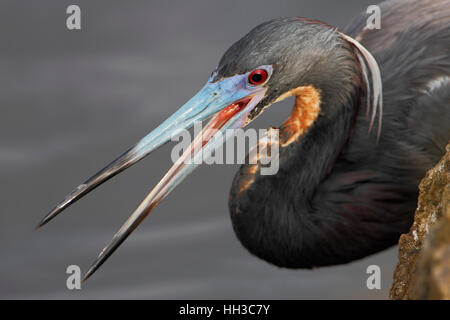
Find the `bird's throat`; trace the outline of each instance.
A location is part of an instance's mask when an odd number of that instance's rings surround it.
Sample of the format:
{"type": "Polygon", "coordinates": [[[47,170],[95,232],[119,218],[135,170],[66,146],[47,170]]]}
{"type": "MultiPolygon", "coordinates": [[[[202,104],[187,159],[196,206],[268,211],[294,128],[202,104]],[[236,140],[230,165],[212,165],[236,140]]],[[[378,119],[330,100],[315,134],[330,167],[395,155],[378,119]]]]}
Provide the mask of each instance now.
{"type": "Polygon", "coordinates": [[[276,101],[280,101],[291,96],[295,96],[295,101],[294,106],[290,115],[280,127],[280,146],[285,147],[299,139],[315,122],[320,112],[321,95],[318,89],[310,85],[308,86],[301,86],[290,90],[279,97],[276,101]]]}

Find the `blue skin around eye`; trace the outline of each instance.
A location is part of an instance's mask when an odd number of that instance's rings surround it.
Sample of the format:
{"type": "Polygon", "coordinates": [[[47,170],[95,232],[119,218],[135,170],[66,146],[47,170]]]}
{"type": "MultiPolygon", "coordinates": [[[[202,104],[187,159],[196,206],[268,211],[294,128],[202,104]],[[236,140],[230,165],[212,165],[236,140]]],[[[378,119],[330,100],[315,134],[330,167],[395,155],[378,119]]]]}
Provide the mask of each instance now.
{"type": "MultiPolygon", "coordinates": [[[[215,73],[213,73],[208,81],[202,89],[176,112],[150,133],[139,141],[132,151],[137,158],[149,153],[168,141],[174,136],[178,134],[180,130],[186,129],[190,127],[197,121],[201,121],[216,113],[236,101],[261,90],[261,86],[255,86],[248,83],[247,79],[251,71],[247,73],[233,76],[214,82],[212,80],[215,73]]],[[[227,127],[232,127],[241,125],[243,120],[238,113],[227,125],[227,127]]],[[[258,68],[265,69],[270,77],[272,70],[272,66],[266,65],[258,68]]]]}

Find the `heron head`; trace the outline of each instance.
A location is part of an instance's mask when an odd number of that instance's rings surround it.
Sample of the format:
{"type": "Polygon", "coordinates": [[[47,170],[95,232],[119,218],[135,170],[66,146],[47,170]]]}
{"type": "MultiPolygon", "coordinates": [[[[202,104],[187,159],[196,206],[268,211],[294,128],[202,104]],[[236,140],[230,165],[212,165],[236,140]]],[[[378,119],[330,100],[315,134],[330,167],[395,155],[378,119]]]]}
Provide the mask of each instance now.
{"type": "Polygon", "coordinates": [[[300,18],[282,18],[266,22],[256,27],[229,48],[223,56],[211,80],[214,83],[244,77],[250,82],[252,73],[265,73],[269,74],[266,80],[253,88],[260,86],[265,88],[264,96],[248,115],[247,123],[254,119],[259,115],[269,106],[284,99],[289,96],[299,94],[303,91],[297,89],[304,87],[314,88],[320,95],[323,109],[320,114],[326,116],[335,111],[346,102],[357,86],[360,70],[355,62],[356,57],[352,44],[348,42],[336,28],[317,21],[300,18]]]}
{"type": "MultiPolygon", "coordinates": [[[[225,130],[241,128],[257,117],[267,107],[292,95],[296,96],[296,105],[300,108],[306,105],[313,106],[309,118],[296,118],[293,124],[296,131],[308,129],[304,124],[312,125],[319,115],[327,116],[340,110],[336,107],[351,94],[345,88],[353,88],[358,69],[356,61],[362,62],[370,60],[371,56],[365,49],[353,40],[340,33],[334,28],[318,22],[299,18],[282,18],[263,23],[252,30],[228,49],[202,89],[171,116],[126,152],[76,188],[43,219],[39,226],[44,225],[64,209],[107,180],[135,163],[177,135],[181,130],[190,128],[196,121],[210,120],[191,144],[139,206],[116,234],[111,242],[101,253],[86,275],[91,275],[113,252],[165,196],[196,168],[196,158],[206,149],[213,149],[224,142],[218,136],[224,136],[225,130]],[[186,161],[187,157],[192,157],[194,161],[186,161]]],[[[306,115],[300,109],[299,114],[306,115]]]]}

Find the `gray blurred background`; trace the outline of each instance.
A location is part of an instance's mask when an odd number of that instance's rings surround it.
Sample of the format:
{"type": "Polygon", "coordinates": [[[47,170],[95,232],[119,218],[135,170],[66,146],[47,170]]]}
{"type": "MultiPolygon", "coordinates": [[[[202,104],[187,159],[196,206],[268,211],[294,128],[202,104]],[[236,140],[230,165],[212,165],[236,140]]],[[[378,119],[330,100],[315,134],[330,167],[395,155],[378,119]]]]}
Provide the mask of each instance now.
{"type": "MultiPolygon", "coordinates": [[[[203,166],[195,172],[166,199],[105,264],[80,290],[69,291],[66,287],[66,266],[76,263],[84,271],[129,215],[170,166],[170,144],[110,181],[80,201],[38,232],[33,229],[40,219],[73,188],[133,144],[183,104],[204,84],[225,50],[254,26],[269,19],[285,16],[304,16],[342,27],[354,16],[376,1],[371,0],[215,1],[208,0],[146,1],[3,1],[0,6],[0,201],[0,298],[50,299],[109,298],[194,299],[198,298],[261,299],[357,298],[370,299],[386,299],[397,259],[395,248],[348,265],[312,270],[286,270],[277,268],[250,255],[241,245],[233,233],[227,206],[228,193],[237,165],[203,166]],[[71,3],[81,6],[82,31],[69,31],[66,27],[66,9],[71,3]],[[366,289],[366,267],[372,264],[380,265],[382,272],[382,290],[366,289]]],[[[280,125],[290,112],[292,100],[269,108],[252,126],[259,128],[280,125]]]]}

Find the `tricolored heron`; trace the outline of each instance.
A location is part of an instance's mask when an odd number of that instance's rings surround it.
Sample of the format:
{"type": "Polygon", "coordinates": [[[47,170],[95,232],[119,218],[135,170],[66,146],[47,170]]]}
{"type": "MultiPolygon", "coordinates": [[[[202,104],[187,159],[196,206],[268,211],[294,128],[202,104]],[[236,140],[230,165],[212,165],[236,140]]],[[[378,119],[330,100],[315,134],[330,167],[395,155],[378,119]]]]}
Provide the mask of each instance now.
{"type": "MultiPolygon", "coordinates": [[[[450,136],[450,2],[446,0],[386,1],[381,4],[382,27],[379,31],[366,28],[367,14],[362,14],[345,32],[321,22],[303,18],[284,18],[272,20],[256,27],[227,50],[204,87],[190,100],[169,118],[130,149],[75,189],[44,218],[39,226],[44,225],[63,210],[99,185],[132,165],[169,140],[174,132],[191,127],[194,122],[211,118],[202,132],[206,138],[194,140],[192,147],[216,146],[219,142],[212,132],[241,128],[261,114],[265,108],[290,96],[295,96],[295,104],[291,115],[280,127],[279,172],[275,175],[261,175],[259,163],[242,165],[234,179],[230,193],[229,206],[234,229],[240,241],[253,254],[280,267],[305,268],[346,263],[382,250],[396,243],[401,233],[407,231],[412,221],[417,195],[417,186],[422,176],[441,156],[450,136]]],[[[196,166],[178,161],[168,172],[138,207],[98,257],[85,276],[89,277],[117,248],[165,196],[187,176],[196,166]]]]}

